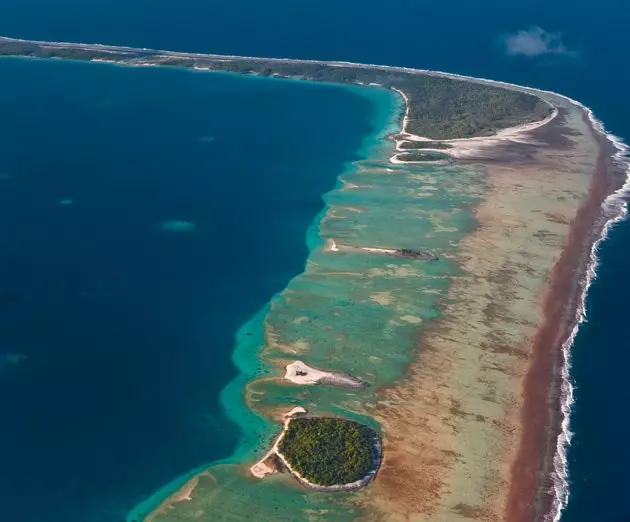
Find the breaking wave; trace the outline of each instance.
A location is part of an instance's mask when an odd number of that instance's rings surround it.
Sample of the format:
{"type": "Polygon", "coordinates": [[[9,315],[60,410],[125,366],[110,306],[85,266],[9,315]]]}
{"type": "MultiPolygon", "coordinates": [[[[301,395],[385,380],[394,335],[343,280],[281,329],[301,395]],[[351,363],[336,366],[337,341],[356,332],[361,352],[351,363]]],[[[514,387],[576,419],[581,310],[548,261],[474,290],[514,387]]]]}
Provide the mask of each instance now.
{"type": "Polygon", "coordinates": [[[606,131],[602,122],[596,118],[592,110],[576,101],[568,99],[573,103],[583,108],[586,112],[593,128],[611,142],[617,151],[613,157],[614,163],[625,170],[626,178],[622,187],[608,196],[602,204],[602,214],[606,221],[598,238],[591,247],[589,262],[586,273],[581,283],[581,290],[573,328],[562,346],[564,363],[561,372],[561,407],[562,417],[561,430],[557,439],[556,452],[554,456],[552,477],[553,487],[553,503],[551,511],[545,517],[545,522],[559,522],[568,503],[570,494],[569,485],[568,452],[573,434],[571,430],[571,414],[574,402],[574,386],[571,376],[572,349],[581,325],[587,321],[586,303],[589,289],[596,278],[599,264],[599,248],[615,225],[626,218],[628,214],[627,203],[630,198],[630,158],[628,154],[630,148],[618,137],[606,131]]]}

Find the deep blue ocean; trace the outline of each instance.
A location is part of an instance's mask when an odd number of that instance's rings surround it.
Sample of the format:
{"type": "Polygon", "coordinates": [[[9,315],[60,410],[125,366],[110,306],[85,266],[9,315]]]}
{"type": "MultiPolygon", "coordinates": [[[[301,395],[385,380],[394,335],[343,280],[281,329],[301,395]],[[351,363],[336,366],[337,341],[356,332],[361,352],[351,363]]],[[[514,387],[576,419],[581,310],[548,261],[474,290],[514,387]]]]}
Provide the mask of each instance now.
{"type": "Polygon", "coordinates": [[[335,87],[156,68],[137,68],[64,62],[0,59],[0,115],[0,413],[0,517],[1,521],[120,522],[128,509],[176,477],[207,462],[230,455],[240,435],[219,408],[219,391],[237,374],[231,360],[236,331],[302,270],[307,253],[304,233],[323,206],[321,195],[333,188],[345,162],[352,161],[369,129],[372,107],[366,98],[335,87]]]}
{"type": "MultiPolygon", "coordinates": [[[[137,89],[116,83],[115,69],[81,72],[81,67],[53,64],[49,67],[76,67],[86,78],[75,82],[63,74],[39,80],[26,70],[11,78],[6,69],[2,64],[0,172],[37,170],[38,176],[7,180],[23,202],[0,191],[2,274],[5,279],[3,312],[14,317],[2,323],[2,342],[19,335],[23,345],[13,347],[12,374],[1,379],[3,422],[19,417],[21,425],[0,434],[2,507],[45,495],[31,508],[35,518],[71,494],[89,512],[94,479],[121,490],[157,483],[188,466],[230,451],[236,435],[227,431],[208,448],[205,435],[222,419],[209,416],[207,430],[182,428],[204,408],[216,412],[216,393],[233,372],[227,352],[201,353],[208,346],[227,346],[230,340],[206,327],[219,306],[234,314],[233,326],[249,316],[300,267],[306,254],[302,233],[321,205],[317,195],[331,187],[340,166],[356,149],[367,109],[354,97],[338,100],[341,91],[330,90],[328,104],[307,101],[309,89],[282,93],[261,83],[254,92],[235,89],[233,104],[213,105],[212,90],[222,87],[170,71],[141,71],[137,89]],[[44,217],[49,230],[18,253],[4,246],[16,240],[17,223],[6,222],[7,205],[20,220],[19,226],[31,234],[44,217]],[[95,121],[107,129],[118,111],[127,111],[136,123],[115,130],[120,140],[103,141],[94,130],[95,121]],[[73,262],[66,253],[87,230],[109,236],[110,247],[86,240],[73,262]],[[220,158],[204,151],[214,143],[198,137],[232,137],[230,153],[220,158]],[[70,425],[74,407],[85,410],[88,440],[78,440],[70,425]],[[39,109],[28,121],[12,112],[13,101],[26,98],[39,109]],[[268,255],[269,242],[283,234],[293,234],[284,256],[268,255]],[[158,224],[167,219],[195,222],[195,230],[162,232],[158,224]],[[219,223],[235,230],[213,248],[197,238],[214,234],[219,223]],[[47,163],[47,151],[61,147],[70,134],[82,140],[57,158],[55,165],[47,163]],[[271,200],[286,183],[300,189],[281,202],[288,210],[284,215],[271,200]],[[307,178],[298,182],[278,165],[290,165],[299,157],[307,178]],[[265,219],[265,236],[243,224],[243,215],[257,212],[256,219],[265,219]],[[37,444],[50,435],[63,442],[54,458],[37,444]],[[212,110],[225,122],[225,111],[234,112],[231,130],[213,128],[212,110]],[[308,118],[310,133],[301,139],[285,129],[308,118]],[[30,372],[40,386],[19,388],[20,372],[30,372]],[[181,99],[166,94],[164,84],[194,93],[181,99]],[[22,407],[42,401],[49,406],[44,416],[22,407]],[[86,457],[71,469],[64,456],[83,452],[86,457]],[[37,325],[20,313],[27,306],[38,311],[37,325]],[[300,114],[291,111],[286,96],[299,96],[300,114]],[[128,262],[118,276],[104,273],[105,268],[128,262]],[[139,398],[127,396],[142,381],[147,393],[139,398]],[[196,404],[176,402],[183,395],[205,397],[196,404]],[[100,96],[102,109],[91,109],[91,96],[100,96]],[[239,269],[261,267],[248,280],[239,269]],[[191,205],[185,191],[198,193],[197,205],[191,205]],[[178,132],[163,127],[162,117],[178,126],[178,132]],[[237,288],[256,287],[257,299],[237,288]],[[182,340],[179,325],[188,324],[188,335],[182,340]],[[95,364],[102,370],[95,378],[88,370],[95,364]],[[73,379],[59,375],[73,365],[73,379]],[[256,121],[247,123],[246,112],[256,112],[256,121]],[[143,431],[132,436],[124,423],[143,431]],[[325,139],[334,126],[336,141],[325,139]],[[215,186],[220,172],[223,181],[225,188],[215,186]],[[5,386],[17,386],[7,397],[5,386]],[[155,191],[146,194],[149,179],[155,191]],[[155,464],[155,451],[164,456],[155,464]]],[[[357,1],[307,0],[240,1],[188,0],[175,4],[161,0],[3,0],[0,4],[0,34],[33,39],[93,42],[206,52],[282,57],[337,59],[437,69],[519,83],[562,92],[590,106],[611,132],[630,140],[629,68],[630,4],[627,0],[571,0],[512,2],[493,0],[437,2],[430,0],[357,1]]],[[[626,376],[630,369],[630,333],[626,315],[630,276],[626,268],[630,250],[630,224],[619,225],[601,250],[602,262],[588,301],[589,322],[582,329],[573,352],[576,398],[571,466],[572,496],[563,521],[629,521],[630,505],[625,501],[630,452],[623,436],[630,428],[629,389],[626,376]]],[[[93,520],[68,514],[54,522],[93,520]]]]}

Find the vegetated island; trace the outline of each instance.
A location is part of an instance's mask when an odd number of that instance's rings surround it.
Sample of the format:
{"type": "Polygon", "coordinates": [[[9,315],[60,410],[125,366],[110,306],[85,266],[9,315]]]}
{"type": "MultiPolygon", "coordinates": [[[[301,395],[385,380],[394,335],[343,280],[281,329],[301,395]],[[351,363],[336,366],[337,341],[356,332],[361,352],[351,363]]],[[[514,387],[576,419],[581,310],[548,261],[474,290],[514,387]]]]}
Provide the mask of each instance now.
{"type": "MultiPolygon", "coordinates": [[[[407,106],[403,133],[438,140],[490,136],[502,129],[542,120],[553,112],[553,107],[537,96],[521,91],[466,79],[459,79],[451,75],[426,71],[421,74],[411,69],[335,62],[257,58],[163,51],[115,46],[31,41],[0,37],[0,56],[14,56],[91,61],[105,61],[140,66],[163,65],[208,70],[348,84],[377,85],[398,91],[404,96],[407,106]]],[[[404,146],[411,148],[423,147],[414,144],[404,146]]],[[[448,148],[448,145],[438,144],[436,148],[448,148]]]]}
{"type": "Polygon", "coordinates": [[[346,419],[326,417],[298,417],[291,419],[278,446],[278,456],[301,482],[311,487],[336,490],[354,490],[365,486],[374,478],[380,464],[381,454],[381,446],[379,437],[373,430],[364,425],[346,419]]]}
{"type": "Polygon", "coordinates": [[[270,451],[256,464],[250,468],[251,473],[259,479],[283,469],[287,471],[303,485],[311,489],[323,491],[353,491],[367,486],[375,477],[380,466],[382,455],[382,443],[377,433],[369,427],[354,421],[335,417],[315,417],[303,416],[306,412],[305,408],[297,407],[286,414],[283,430],[270,451]]]}

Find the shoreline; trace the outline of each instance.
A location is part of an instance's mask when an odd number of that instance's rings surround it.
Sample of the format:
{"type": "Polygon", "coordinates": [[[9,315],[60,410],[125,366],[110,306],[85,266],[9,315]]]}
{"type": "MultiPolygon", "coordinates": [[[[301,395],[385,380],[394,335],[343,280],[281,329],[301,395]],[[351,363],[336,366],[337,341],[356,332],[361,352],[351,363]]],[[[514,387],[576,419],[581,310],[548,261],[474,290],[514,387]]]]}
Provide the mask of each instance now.
{"type": "MultiPolygon", "coordinates": [[[[610,192],[610,184],[605,184],[608,173],[606,144],[617,148],[616,159],[622,163],[628,148],[606,131],[590,110],[579,102],[556,93],[489,80],[435,71],[335,62],[265,59],[299,63],[335,64],[430,74],[511,88],[524,92],[545,94],[560,97],[582,109],[593,133],[597,135],[600,149],[597,167],[587,201],[581,206],[571,230],[568,242],[552,270],[542,307],[548,314],[544,322],[538,325],[534,347],[523,382],[524,398],[521,425],[523,431],[516,458],[511,467],[512,478],[507,511],[510,520],[524,520],[528,506],[535,505],[525,500],[540,497],[536,501],[540,515],[545,514],[547,519],[556,521],[567,500],[566,450],[570,442],[570,415],[573,391],[570,376],[570,353],[572,344],[580,325],[586,318],[585,299],[590,285],[596,276],[598,246],[606,237],[611,227],[625,217],[625,211],[619,205],[630,190],[627,177],[623,186],[610,192]],[[553,467],[554,500],[547,499],[537,476],[542,468],[534,463],[545,460],[545,467],[553,467]],[[560,402],[560,410],[555,409],[557,429],[548,423],[550,393],[557,382],[561,392],[556,400],[560,402]],[[599,226],[593,226],[602,215],[607,221],[599,226]],[[553,459],[544,458],[554,446],[553,459]],[[544,507],[553,504],[552,511],[544,514],[544,507]],[[586,270],[575,272],[578,266],[584,266],[586,270]],[[559,364],[555,372],[551,372],[555,364],[559,364]]],[[[447,143],[491,140],[490,148],[500,139],[500,132],[491,137],[441,140],[447,143]]],[[[168,55],[185,57],[189,56],[235,58],[239,57],[190,53],[174,53],[163,51],[168,55]]],[[[110,46],[86,45],[87,49],[107,50],[136,49],[110,46]]],[[[405,134],[409,102],[404,93],[398,90],[405,100],[406,107],[402,130],[405,134]]],[[[504,130],[518,133],[530,131],[516,126],[504,130]]],[[[557,116],[557,110],[549,119],[535,126],[540,127],[557,116]]],[[[156,64],[127,64],[123,65],[147,66],[156,64]]],[[[57,42],[40,42],[47,44],[62,45],[57,42]]],[[[63,44],[71,47],[83,44],[63,44]]],[[[439,151],[447,154],[457,151],[439,151]]],[[[333,241],[332,252],[337,249],[333,241]]],[[[25,40],[9,39],[15,41],[29,42],[25,40]]]]}
{"type": "MultiPolygon", "coordinates": [[[[261,377],[260,364],[267,369],[262,371],[263,376],[268,371],[272,373],[280,369],[273,363],[260,356],[260,350],[265,344],[265,327],[266,319],[274,302],[281,294],[275,294],[265,307],[239,329],[233,359],[240,373],[221,393],[221,402],[226,408],[229,401],[228,395],[241,397],[245,392],[245,408],[248,418],[261,418],[266,429],[264,434],[267,441],[266,448],[274,444],[278,436],[278,424],[273,415],[268,416],[249,405],[248,385],[261,377]],[[249,332],[258,330],[260,325],[260,339],[252,338],[249,332]]],[[[365,136],[358,153],[361,157],[344,167],[337,177],[338,185],[331,188],[327,194],[340,190],[343,177],[358,168],[357,164],[372,157],[373,149],[383,147],[393,126],[398,126],[402,109],[399,99],[387,89],[374,89],[381,92],[380,96],[369,95],[375,104],[381,104],[378,100],[386,96],[392,101],[387,110],[378,110],[374,117],[374,130],[365,136]]],[[[269,458],[272,451],[268,449],[263,457],[250,467],[245,463],[250,462],[260,450],[257,439],[240,443],[234,453],[221,460],[205,464],[192,478],[208,476],[212,477],[214,466],[232,466],[240,477],[251,473],[251,468],[269,458]]],[[[137,522],[146,520],[156,514],[158,519],[162,520],[160,513],[168,513],[168,507],[174,507],[170,497],[177,496],[182,486],[173,481],[173,488],[169,483],[162,488],[165,494],[159,501],[151,504],[143,503],[148,509],[135,508],[127,514],[127,522],[137,522]]],[[[306,233],[306,239],[309,257],[316,251],[325,249],[327,240],[319,235],[318,229],[331,205],[323,201],[321,210],[314,218],[306,233]]],[[[362,86],[355,85],[331,84],[338,88],[354,89],[362,86]]],[[[196,495],[203,495],[203,483],[192,495],[194,503],[196,495]]],[[[328,376],[347,375],[342,372],[322,371],[328,376]]],[[[242,419],[231,415],[233,421],[241,426],[242,419]]],[[[285,371],[277,375],[278,380],[285,380],[286,366],[285,371]]],[[[320,487],[315,486],[307,489],[315,491],[320,487]]],[[[135,66],[124,62],[120,66],[135,66]]],[[[361,382],[360,388],[366,387],[366,383],[361,382]]]]}
{"type": "MultiPolygon", "coordinates": [[[[545,456],[553,446],[553,436],[558,430],[558,423],[548,421],[559,412],[549,404],[557,401],[552,394],[559,376],[557,364],[562,352],[559,348],[574,326],[576,313],[579,309],[577,298],[582,285],[583,275],[577,270],[591,252],[594,239],[601,232],[594,228],[600,214],[603,201],[609,196],[610,179],[605,165],[607,154],[599,138],[599,150],[596,171],[593,175],[588,198],[579,209],[569,233],[569,238],[551,272],[544,293],[542,308],[544,319],[538,328],[533,343],[532,353],[523,383],[523,406],[521,412],[522,435],[516,457],[511,467],[511,478],[507,509],[507,520],[537,520],[550,514],[549,506],[548,493],[544,491],[547,476],[551,478],[549,473],[542,473],[544,478],[540,480],[541,470],[548,469],[549,463],[545,456]]],[[[560,367],[566,366],[566,361],[560,361],[560,367]]],[[[594,134],[596,129],[589,123],[594,134]]]]}
{"type": "Polygon", "coordinates": [[[559,372],[554,376],[559,383],[559,392],[556,403],[559,407],[555,412],[558,418],[555,433],[549,434],[556,439],[549,441],[549,445],[554,448],[552,459],[547,462],[553,489],[546,499],[550,508],[545,514],[545,522],[559,522],[563,511],[567,505],[570,493],[567,454],[571,443],[572,433],[570,428],[572,408],[574,401],[574,387],[571,375],[571,353],[573,345],[581,326],[587,319],[586,303],[590,287],[597,277],[597,269],[599,265],[598,250],[616,224],[626,219],[628,215],[627,205],[630,194],[630,148],[620,139],[606,130],[602,122],[596,118],[592,110],[585,106],[581,105],[600,147],[598,166],[603,173],[600,182],[606,185],[603,189],[605,194],[597,207],[597,215],[603,222],[599,228],[590,229],[590,246],[583,251],[582,262],[585,269],[582,273],[576,273],[574,277],[575,291],[575,301],[574,314],[566,326],[564,339],[561,347],[559,372]],[[617,169],[618,177],[624,177],[622,182],[616,179],[615,173],[609,171],[617,169]],[[619,185],[613,191],[605,191],[615,184],[619,185]],[[605,148],[614,149],[614,153],[610,154],[605,148]]]}

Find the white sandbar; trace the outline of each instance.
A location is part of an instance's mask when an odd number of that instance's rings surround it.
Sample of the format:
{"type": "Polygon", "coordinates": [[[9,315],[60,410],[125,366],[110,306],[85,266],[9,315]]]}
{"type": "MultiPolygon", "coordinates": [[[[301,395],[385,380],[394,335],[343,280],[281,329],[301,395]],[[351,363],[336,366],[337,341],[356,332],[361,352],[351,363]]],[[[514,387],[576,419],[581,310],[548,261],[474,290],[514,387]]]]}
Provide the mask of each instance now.
{"type": "Polygon", "coordinates": [[[315,369],[310,367],[301,361],[296,361],[286,366],[285,378],[295,384],[308,384],[312,385],[317,384],[323,379],[327,377],[332,379],[336,378],[334,373],[315,369]]]}

